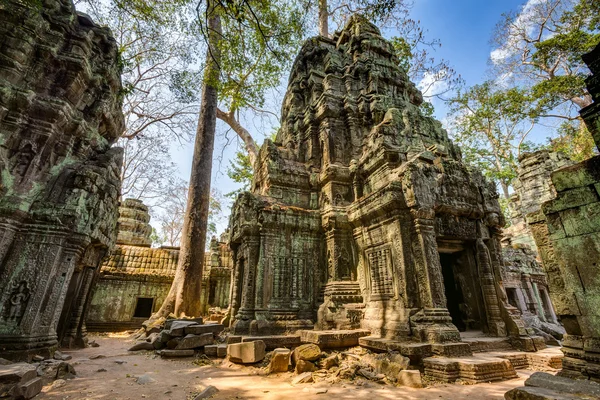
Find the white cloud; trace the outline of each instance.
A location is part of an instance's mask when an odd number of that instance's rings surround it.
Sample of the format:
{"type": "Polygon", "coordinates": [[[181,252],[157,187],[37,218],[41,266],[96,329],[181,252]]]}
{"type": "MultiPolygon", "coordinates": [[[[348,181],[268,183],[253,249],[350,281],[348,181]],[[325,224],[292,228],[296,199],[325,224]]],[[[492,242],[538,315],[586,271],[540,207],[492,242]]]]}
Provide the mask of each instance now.
{"type": "Polygon", "coordinates": [[[448,84],[445,80],[447,74],[446,70],[443,69],[435,73],[433,73],[428,71],[424,73],[423,77],[417,84],[417,88],[422,92],[425,97],[432,96],[443,92],[448,89],[448,84]]]}

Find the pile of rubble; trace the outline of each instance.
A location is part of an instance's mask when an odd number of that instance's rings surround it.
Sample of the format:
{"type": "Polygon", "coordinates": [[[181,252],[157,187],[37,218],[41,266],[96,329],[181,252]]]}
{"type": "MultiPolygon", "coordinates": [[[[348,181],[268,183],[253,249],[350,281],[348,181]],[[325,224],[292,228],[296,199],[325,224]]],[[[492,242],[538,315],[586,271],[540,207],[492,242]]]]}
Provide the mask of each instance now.
{"type": "Polygon", "coordinates": [[[59,387],[65,384],[65,380],[75,378],[76,372],[73,366],[67,362],[72,357],[56,351],[53,359],[45,359],[40,356],[33,356],[33,363],[19,362],[14,363],[4,359],[0,359],[0,398],[7,398],[19,400],[24,399],[30,399],[39,394],[44,386],[52,385],[54,387],[59,387]]]}

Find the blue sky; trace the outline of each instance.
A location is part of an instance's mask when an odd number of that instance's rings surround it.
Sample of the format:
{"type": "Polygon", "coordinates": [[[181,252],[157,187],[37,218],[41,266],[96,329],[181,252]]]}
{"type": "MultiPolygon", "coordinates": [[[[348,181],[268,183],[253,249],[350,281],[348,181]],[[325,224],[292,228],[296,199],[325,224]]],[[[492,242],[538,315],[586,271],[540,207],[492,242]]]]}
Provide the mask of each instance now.
{"type": "MultiPolygon", "coordinates": [[[[501,14],[513,10],[520,10],[526,1],[522,0],[415,0],[411,15],[413,19],[420,20],[422,26],[427,32],[427,38],[438,38],[443,45],[432,54],[437,58],[442,58],[448,61],[463,78],[469,86],[483,82],[487,76],[489,55],[492,50],[490,39],[496,25],[501,18],[501,14]]],[[[213,164],[213,179],[212,186],[223,194],[237,189],[237,185],[227,177],[226,170],[230,159],[236,151],[235,138],[234,144],[224,147],[226,141],[221,134],[215,143],[215,160],[213,164]]],[[[173,157],[178,166],[182,178],[188,180],[191,166],[192,142],[184,147],[177,146],[173,148],[173,157]]],[[[251,121],[246,121],[246,126],[260,144],[270,133],[269,129],[251,121]]],[[[229,210],[225,201],[223,217],[218,226],[219,230],[226,229],[229,210]]],[[[446,116],[445,107],[436,103],[436,117],[441,120],[446,116]]],[[[278,113],[280,105],[273,104],[269,107],[278,113]]],[[[394,32],[384,32],[387,37],[394,32]]],[[[224,131],[222,122],[220,132],[224,131]]]]}

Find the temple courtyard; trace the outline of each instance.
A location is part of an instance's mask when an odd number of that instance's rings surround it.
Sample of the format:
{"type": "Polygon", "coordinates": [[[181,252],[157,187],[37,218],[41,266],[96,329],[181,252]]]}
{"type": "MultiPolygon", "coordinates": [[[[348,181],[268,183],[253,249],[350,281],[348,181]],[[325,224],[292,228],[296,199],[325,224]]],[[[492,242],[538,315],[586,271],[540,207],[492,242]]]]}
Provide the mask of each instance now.
{"type": "Polygon", "coordinates": [[[127,352],[133,343],[126,333],[89,337],[100,346],[63,352],[73,357],[69,362],[76,368],[77,377],[52,386],[46,386],[36,398],[61,400],[66,399],[117,399],[121,400],[136,399],[192,399],[210,385],[219,390],[211,399],[297,399],[299,395],[304,399],[322,399],[326,398],[347,399],[502,399],[507,391],[520,386],[534,371],[522,369],[517,371],[518,377],[500,382],[471,385],[432,382],[424,388],[401,387],[376,383],[363,379],[333,383],[323,382],[296,384],[291,383],[295,376],[293,372],[266,375],[261,367],[235,365],[222,359],[214,359],[212,365],[196,365],[193,358],[163,360],[150,351],[127,352]]]}

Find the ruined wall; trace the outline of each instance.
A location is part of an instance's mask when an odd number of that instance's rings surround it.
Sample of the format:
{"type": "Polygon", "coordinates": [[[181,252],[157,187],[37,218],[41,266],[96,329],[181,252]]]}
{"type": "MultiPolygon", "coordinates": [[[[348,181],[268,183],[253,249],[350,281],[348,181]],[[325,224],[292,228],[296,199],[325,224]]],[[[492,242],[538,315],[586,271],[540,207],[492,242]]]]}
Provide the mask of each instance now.
{"type": "MultiPolygon", "coordinates": [[[[150,248],[151,238],[150,216],[146,206],[139,200],[125,199],[119,208],[119,230],[116,247],[104,261],[94,290],[86,323],[89,331],[119,331],[138,328],[151,314],[160,308],[170,289],[178,263],[179,247],[170,247],[150,248]]],[[[229,303],[232,263],[230,251],[228,245],[213,238],[210,249],[205,254],[205,265],[202,283],[203,287],[201,300],[203,313],[207,316],[211,307],[226,308],[229,303]]]]}
{"type": "MultiPolygon", "coordinates": [[[[527,215],[527,221],[533,234],[548,277],[550,292],[558,317],[565,327],[567,334],[563,343],[563,350],[565,357],[561,374],[573,377],[600,380],[600,270],[598,264],[600,255],[600,156],[596,156],[583,162],[554,171],[551,176],[552,182],[557,194],[555,198],[542,204],[541,210],[527,215]]],[[[594,103],[580,112],[589,130],[593,133],[596,145],[600,145],[598,130],[600,124],[600,45],[583,57],[588,65],[593,75],[587,79],[588,89],[594,99],[594,103]]]]}
{"type": "Polygon", "coordinates": [[[321,329],[366,328],[376,335],[405,340],[409,338],[437,343],[461,340],[455,323],[472,326],[494,335],[527,335],[516,309],[508,304],[500,282],[501,255],[500,242],[502,218],[495,188],[477,171],[470,171],[462,161],[460,151],[438,121],[421,114],[422,95],[399,66],[391,45],[381,35],[378,29],[360,16],[353,16],[345,27],[332,38],[310,38],[301,49],[292,69],[282,108],[282,126],[274,142],[267,141],[258,155],[251,193],[240,194],[233,208],[230,226],[235,271],[232,294],[232,327],[235,333],[275,333],[316,326],[321,329]]]}
{"type": "Polygon", "coordinates": [[[123,151],[111,147],[124,129],[120,92],[121,88],[117,46],[108,29],[98,27],[86,16],[76,14],[71,0],[41,0],[42,6],[29,6],[20,1],[8,0],[0,10],[0,209],[0,351],[5,358],[29,358],[32,354],[49,352],[56,346],[59,323],[63,333],[81,338],[85,333],[82,318],[94,272],[116,238],[117,204],[120,189],[119,171],[123,151]]]}

